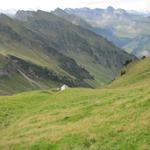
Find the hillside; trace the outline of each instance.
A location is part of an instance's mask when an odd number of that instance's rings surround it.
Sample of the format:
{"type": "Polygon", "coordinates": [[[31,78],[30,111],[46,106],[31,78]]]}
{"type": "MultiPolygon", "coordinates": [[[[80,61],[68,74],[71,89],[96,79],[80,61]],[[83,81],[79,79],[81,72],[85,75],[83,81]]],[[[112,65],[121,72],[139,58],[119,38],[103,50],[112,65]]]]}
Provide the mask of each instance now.
{"type": "MultiPolygon", "coordinates": [[[[5,56],[11,55],[24,61],[31,64],[45,68],[50,72],[57,74],[57,80],[51,76],[50,78],[53,82],[49,87],[56,87],[61,85],[65,83],[72,87],[92,87],[94,88],[102,86],[110,82],[116,76],[118,72],[126,61],[132,59],[136,59],[134,56],[130,55],[112,44],[102,37],[97,35],[90,31],[79,26],[73,24],[51,13],[46,12],[40,10],[36,11],[17,11],[15,18],[11,18],[3,14],[0,15],[0,53],[5,56]]],[[[24,91],[28,90],[28,88],[24,88],[24,91]]],[[[26,76],[29,73],[24,72],[26,76]]],[[[0,90],[5,91],[4,88],[0,90]]],[[[6,82],[10,82],[7,79],[6,82]]],[[[15,89],[14,92],[18,92],[15,89]]]]}
{"type": "MultiPolygon", "coordinates": [[[[11,94],[26,91],[41,89],[57,88],[61,86],[62,84],[66,84],[71,87],[74,86],[74,87],[79,86],[85,86],[83,87],[89,86],[84,82],[82,80],[83,76],[80,75],[82,74],[77,75],[78,79],[74,79],[70,76],[64,76],[56,72],[45,67],[40,66],[25,60],[12,56],[7,56],[0,55],[0,95],[11,94]]],[[[84,75],[91,77],[90,76],[83,68],[78,68],[81,69],[77,71],[82,72],[84,72],[84,75]]],[[[74,63],[74,68],[76,67],[74,63]]]]}
{"type": "Polygon", "coordinates": [[[10,150],[25,149],[34,150],[53,149],[57,150],[62,149],[68,150],[73,149],[78,149],[85,150],[83,149],[97,150],[101,149],[136,150],[138,149],[143,150],[148,150],[150,146],[149,140],[150,138],[150,109],[149,111],[150,103],[149,101],[150,97],[150,57],[142,60],[133,62],[126,67],[126,74],[125,74],[117,79],[108,87],[101,89],[69,89],[63,92],[39,91],[24,93],[11,96],[0,97],[0,149],[10,150]]]}
{"type": "Polygon", "coordinates": [[[75,15],[81,18],[86,21],[89,25],[93,27],[93,31],[97,33],[98,34],[102,35],[119,47],[124,49],[127,51],[129,51],[139,57],[145,55],[149,56],[149,43],[150,39],[148,38],[145,41],[145,37],[150,37],[150,31],[149,29],[150,21],[149,17],[144,16],[140,14],[131,13],[125,10],[121,9],[116,9],[112,7],[108,7],[107,9],[96,9],[84,8],[70,9],[70,8],[63,10],[66,12],[70,15],[75,15]],[[136,45],[134,44],[136,41],[136,45]]]}
{"type": "Polygon", "coordinates": [[[117,87],[132,86],[130,87],[135,86],[144,86],[145,84],[149,84],[150,82],[150,58],[145,58],[145,59],[138,61],[133,62],[123,68],[121,72],[125,72],[118,78],[113,83],[112,81],[111,87],[117,87]]]}

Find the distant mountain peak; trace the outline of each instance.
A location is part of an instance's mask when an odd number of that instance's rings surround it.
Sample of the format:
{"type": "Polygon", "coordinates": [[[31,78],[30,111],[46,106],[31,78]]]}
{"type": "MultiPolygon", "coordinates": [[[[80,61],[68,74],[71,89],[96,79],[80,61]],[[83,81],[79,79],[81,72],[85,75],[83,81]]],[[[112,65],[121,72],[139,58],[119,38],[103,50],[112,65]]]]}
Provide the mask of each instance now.
{"type": "Polygon", "coordinates": [[[92,27],[86,22],[86,21],[79,17],[73,14],[67,13],[66,11],[59,8],[58,8],[53,11],[51,12],[54,14],[66,20],[67,21],[68,21],[74,24],[88,29],[92,27]]]}
{"type": "Polygon", "coordinates": [[[124,14],[128,13],[126,11],[126,10],[119,8],[120,9],[116,9],[115,13],[124,14]]]}
{"type": "Polygon", "coordinates": [[[112,12],[116,9],[111,6],[108,6],[106,10],[112,12]]]}
{"type": "Polygon", "coordinates": [[[55,9],[55,11],[63,11],[64,13],[64,10],[58,7],[58,8],[55,9]]]}
{"type": "Polygon", "coordinates": [[[33,11],[30,11],[18,10],[15,15],[15,18],[22,21],[27,21],[28,17],[32,17],[33,15],[33,11]]]}
{"type": "Polygon", "coordinates": [[[65,11],[60,8],[56,8],[53,12],[52,10],[53,13],[59,16],[60,15],[68,15],[65,11]]]}

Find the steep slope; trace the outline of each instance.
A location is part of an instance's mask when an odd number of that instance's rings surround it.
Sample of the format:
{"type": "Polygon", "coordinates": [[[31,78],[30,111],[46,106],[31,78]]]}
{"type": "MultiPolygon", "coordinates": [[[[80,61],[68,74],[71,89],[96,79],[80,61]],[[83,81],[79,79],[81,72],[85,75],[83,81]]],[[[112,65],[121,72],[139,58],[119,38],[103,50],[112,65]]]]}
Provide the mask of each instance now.
{"type": "Polygon", "coordinates": [[[11,57],[5,57],[1,55],[0,58],[0,66],[1,64],[0,71],[0,94],[2,95],[11,94],[24,91],[27,91],[41,89],[47,89],[54,86],[59,85],[58,81],[54,82],[49,78],[49,82],[48,79],[47,77],[47,79],[39,75],[35,70],[36,69],[40,69],[42,73],[43,71],[44,73],[44,68],[39,68],[35,66],[34,65],[34,69],[32,68],[33,66],[29,63],[22,61],[22,60],[11,57]],[[25,67],[27,68],[24,68],[25,67]]]}
{"type": "Polygon", "coordinates": [[[99,89],[71,89],[61,92],[43,91],[29,92],[7,97],[0,97],[0,149],[10,150],[23,149],[29,150],[36,149],[41,150],[45,149],[58,150],[63,149],[67,150],[74,149],[79,149],[83,150],[87,149],[91,150],[108,149],[135,150],[139,149],[142,150],[149,149],[150,145],[149,141],[150,137],[150,95],[150,58],[146,58],[146,59],[132,63],[133,64],[128,65],[127,73],[115,81],[109,88],[99,89]]]}
{"type": "MultiPolygon", "coordinates": [[[[45,67],[59,74],[60,78],[64,76],[70,82],[69,80],[80,80],[81,84],[81,86],[91,86],[86,83],[82,84],[84,79],[93,79],[93,77],[83,68],[76,63],[73,59],[66,56],[57,51],[55,48],[49,46],[48,42],[43,37],[28,29],[20,22],[16,20],[14,20],[4,15],[1,15],[0,20],[0,33],[1,31],[0,38],[1,44],[0,49],[0,53],[8,55],[9,54],[33,63],[39,66],[45,67]]],[[[76,85],[80,86],[78,82],[78,84],[74,83],[75,84],[69,85],[72,86],[76,85]]]]}
{"type": "MultiPolygon", "coordinates": [[[[120,47],[123,48],[128,51],[128,47],[126,45],[133,41],[133,42],[138,38],[148,36],[150,35],[149,27],[150,23],[150,21],[148,17],[144,17],[143,15],[130,13],[122,9],[114,9],[113,7],[109,7],[106,9],[91,9],[87,8],[75,9],[65,9],[66,12],[70,14],[76,15],[80,17],[89,23],[94,29],[96,33],[102,35],[115,44],[120,47]]],[[[143,51],[145,51],[144,45],[143,47],[138,47],[137,49],[137,53],[135,52],[135,48],[132,52],[132,53],[142,56],[143,51]],[[141,52],[140,54],[139,52],[139,48],[141,52]]],[[[141,45],[139,44],[143,41],[142,40],[138,40],[140,41],[137,41],[137,45],[141,45]]],[[[143,44],[147,47],[149,46],[147,42],[143,44]]]]}
{"type": "MultiPolygon", "coordinates": [[[[126,60],[134,58],[133,56],[130,56],[126,53],[119,49],[102,37],[97,35],[90,31],[85,29],[78,26],[76,26],[57,16],[51,13],[50,13],[45,12],[40,10],[36,12],[32,12],[32,17],[27,15],[28,21],[23,22],[25,23],[27,28],[43,36],[47,41],[50,46],[53,47],[61,53],[65,55],[74,59],[77,63],[85,68],[94,77],[96,81],[93,85],[93,87],[94,85],[97,81],[98,85],[102,85],[110,81],[116,74],[125,62],[126,60]],[[111,55],[111,60],[110,58],[111,55]]],[[[22,15],[25,13],[22,11],[17,13],[17,17],[20,13],[22,15]]]]}
{"type": "MultiPolygon", "coordinates": [[[[11,94],[24,91],[27,91],[39,89],[46,89],[50,88],[59,87],[63,84],[66,84],[70,86],[70,87],[75,86],[89,86],[83,82],[81,78],[83,77],[80,74],[78,78],[79,79],[72,78],[72,77],[68,75],[65,76],[58,73],[45,67],[40,66],[13,56],[8,56],[6,57],[2,55],[0,55],[0,94],[11,94]]],[[[86,70],[81,70],[83,69],[77,71],[81,72],[83,72],[86,70]]],[[[78,68],[74,68],[77,69],[79,69],[78,68]]],[[[75,67],[75,63],[74,66],[75,67]]]]}
{"type": "MultiPolygon", "coordinates": [[[[88,29],[94,32],[99,35],[103,35],[102,36],[107,38],[108,40],[113,42],[116,45],[120,47],[121,47],[128,43],[131,40],[128,38],[124,38],[115,36],[113,29],[109,27],[104,28],[100,27],[94,27],[93,24],[89,23],[88,23],[83,19],[81,18],[83,17],[79,17],[80,15],[80,13],[75,15],[71,12],[70,14],[70,9],[63,10],[61,9],[55,9],[57,10],[53,11],[54,14],[74,24],[79,25],[84,28],[88,29]]],[[[93,11],[95,11],[93,10],[89,12],[88,15],[93,15],[91,14],[95,15],[91,12],[93,11]]],[[[99,10],[100,12],[99,8],[98,10],[95,10],[96,11],[95,13],[99,10]]],[[[97,14],[100,15],[100,13],[97,14]]]]}
{"type": "Polygon", "coordinates": [[[18,11],[14,19],[10,18],[5,15],[1,14],[0,17],[0,53],[4,55],[12,55],[39,66],[45,67],[49,70],[55,72],[60,75],[60,77],[64,76],[66,78],[75,82],[80,80],[81,84],[78,82],[71,85],[71,86],[98,87],[103,85],[111,81],[116,75],[126,61],[131,59],[135,59],[135,57],[128,54],[116,47],[111,43],[102,37],[97,35],[90,31],[79,26],[77,26],[57,16],[52,13],[45,12],[40,10],[35,12],[33,11],[18,11]]]}
{"type": "Polygon", "coordinates": [[[54,14],[62,18],[63,18],[68,21],[72,23],[73,24],[86,28],[92,30],[92,26],[89,26],[91,25],[86,22],[86,21],[79,17],[75,15],[71,14],[70,14],[59,8],[58,8],[53,11],[51,12],[54,14]]]}
{"type": "Polygon", "coordinates": [[[106,38],[110,41],[111,41],[116,45],[119,47],[121,47],[127,44],[130,40],[129,38],[119,37],[117,37],[114,33],[114,32],[113,28],[106,26],[105,28],[101,27],[97,27],[93,26],[93,23],[88,23],[86,22],[85,24],[85,20],[87,20],[83,18],[85,17],[86,18],[86,14],[86,12],[91,21],[92,18],[93,20],[92,15],[96,15],[98,20],[99,14],[100,16],[103,11],[102,9],[95,9],[95,13],[94,10],[91,10],[87,8],[84,8],[83,10],[79,10],[79,13],[77,10],[77,14],[73,12],[72,13],[72,9],[66,9],[64,10],[60,9],[56,9],[53,13],[58,16],[65,19],[66,20],[74,24],[82,26],[82,27],[90,30],[94,32],[99,35],[101,35],[106,38]],[[85,11],[85,16],[84,14],[81,14],[85,11]],[[79,17],[80,15],[81,15],[81,17],[79,17]],[[87,12],[86,9],[88,10],[87,12]],[[82,18],[82,15],[84,15],[83,16],[82,18]],[[71,14],[70,12],[71,10],[71,14]]]}

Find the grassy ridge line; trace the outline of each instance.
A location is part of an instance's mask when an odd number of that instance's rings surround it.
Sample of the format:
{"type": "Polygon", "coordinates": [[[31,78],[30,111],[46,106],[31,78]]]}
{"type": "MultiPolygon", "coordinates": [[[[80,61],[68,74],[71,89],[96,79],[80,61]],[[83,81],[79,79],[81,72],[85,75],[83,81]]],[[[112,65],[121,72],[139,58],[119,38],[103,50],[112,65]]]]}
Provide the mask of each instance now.
{"type": "Polygon", "coordinates": [[[141,85],[143,85],[149,83],[150,83],[150,59],[149,57],[143,60],[133,62],[123,69],[123,70],[125,73],[123,76],[119,77],[115,80],[114,81],[110,86],[111,87],[118,87],[129,86],[133,86],[133,88],[136,84],[141,85]]]}

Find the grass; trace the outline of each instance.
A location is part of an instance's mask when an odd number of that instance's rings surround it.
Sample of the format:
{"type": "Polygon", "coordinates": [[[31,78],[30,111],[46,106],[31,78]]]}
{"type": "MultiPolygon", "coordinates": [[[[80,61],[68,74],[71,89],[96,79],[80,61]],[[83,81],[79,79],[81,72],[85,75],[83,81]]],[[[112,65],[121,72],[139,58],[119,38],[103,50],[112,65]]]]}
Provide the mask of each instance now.
{"type": "Polygon", "coordinates": [[[144,85],[146,83],[150,83],[150,58],[146,58],[146,59],[140,61],[136,61],[132,63],[125,68],[124,69],[126,73],[126,74],[121,77],[120,77],[116,80],[114,80],[116,81],[109,86],[113,87],[111,86],[115,87],[130,86],[135,86],[135,84],[142,85],[144,85]]]}
{"type": "Polygon", "coordinates": [[[41,91],[28,92],[10,96],[0,96],[0,149],[9,150],[54,150],[83,150],[87,149],[94,150],[149,150],[150,146],[150,85],[150,75],[145,76],[146,72],[148,74],[150,67],[149,63],[150,59],[146,59],[132,64],[132,70],[128,66],[126,75],[116,80],[111,86],[101,89],[69,89],[63,92],[41,91]],[[140,79],[135,77],[141,75],[140,79]],[[131,85],[131,80],[133,81],[131,85]]]}

